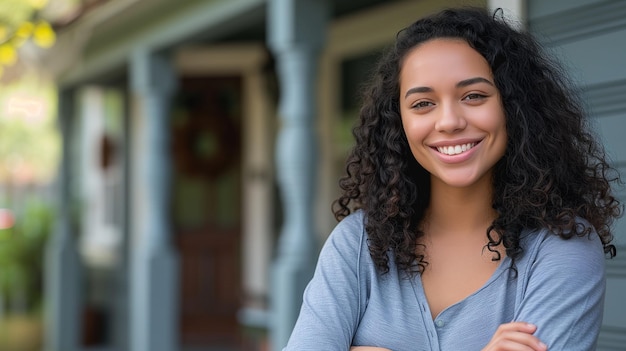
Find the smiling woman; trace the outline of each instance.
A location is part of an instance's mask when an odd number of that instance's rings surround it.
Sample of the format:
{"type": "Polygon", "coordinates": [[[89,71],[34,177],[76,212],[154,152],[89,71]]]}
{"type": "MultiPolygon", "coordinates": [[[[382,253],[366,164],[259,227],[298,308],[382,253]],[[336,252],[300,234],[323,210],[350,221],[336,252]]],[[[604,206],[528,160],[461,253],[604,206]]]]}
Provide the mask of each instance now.
{"type": "Polygon", "coordinates": [[[533,38],[480,9],[450,9],[417,21],[399,33],[395,44],[381,60],[364,97],[358,125],[353,132],[357,142],[346,163],[346,176],[339,181],[344,194],[335,202],[335,215],[340,221],[323,248],[315,274],[305,292],[301,312],[286,350],[484,350],[565,350],[574,351],[593,350],[600,329],[605,288],[604,257],[615,255],[611,230],[612,221],[621,214],[621,205],[609,188],[617,177],[607,162],[604,151],[587,128],[586,115],[556,63],[549,60],[533,38]]]}
{"type": "MultiPolygon", "coordinates": [[[[430,174],[431,200],[423,226],[430,226],[423,231],[428,234],[420,242],[426,244],[430,269],[422,271],[422,280],[433,319],[447,306],[463,299],[481,287],[495,271],[498,265],[498,260],[491,260],[489,255],[473,255],[469,251],[465,257],[462,252],[455,253],[447,248],[449,236],[459,243],[465,243],[478,253],[484,245],[484,231],[497,216],[496,210],[491,208],[493,168],[505,153],[507,139],[504,112],[499,92],[494,83],[490,67],[485,59],[463,40],[433,39],[417,46],[406,55],[400,74],[400,95],[405,97],[400,103],[400,111],[403,128],[412,154],[417,162],[430,174]],[[461,206],[453,214],[462,226],[438,229],[437,220],[443,220],[457,204],[461,206]],[[464,238],[472,236],[483,240],[468,241],[464,238]],[[468,262],[468,258],[477,260],[468,262]]],[[[499,245],[498,250],[503,251],[503,246],[499,245]]]]}

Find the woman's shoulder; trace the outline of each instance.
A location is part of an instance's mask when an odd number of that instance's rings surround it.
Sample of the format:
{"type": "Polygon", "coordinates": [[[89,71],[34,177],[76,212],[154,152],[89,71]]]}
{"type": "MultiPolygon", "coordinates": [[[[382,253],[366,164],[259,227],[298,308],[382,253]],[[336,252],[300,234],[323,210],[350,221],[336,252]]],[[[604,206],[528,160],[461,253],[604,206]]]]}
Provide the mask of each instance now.
{"type": "Polygon", "coordinates": [[[357,210],[341,220],[335,227],[327,239],[327,244],[331,243],[336,246],[338,245],[342,248],[355,248],[361,246],[365,239],[364,217],[365,218],[363,211],[357,210]]]}
{"type": "Polygon", "coordinates": [[[355,212],[344,218],[337,224],[326,240],[319,255],[318,266],[330,273],[328,274],[342,274],[348,272],[358,280],[370,270],[366,267],[372,266],[368,250],[367,241],[364,224],[364,215],[360,210],[355,212]]]}
{"type": "Polygon", "coordinates": [[[364,211],[359,209],[354,211],[344,218],[338,223],[337,227],[344,226],[356,226],[362,228],[364,225],[365,216],[364,211]]]}
{"type": "Polygon", "coordinates": [[[559,235],[549,228],[543,228],[535,230],[528,230],[523,233],[521,238],[522,246],[524,249],[522,260],[529,260],[529,263],[542,259],[553,261],[561,261],[566,262],[570,261],[579,262],[583,260],[588,262],[593,261],[600,263],[604,261],[604,252],[603,245],[594,227],[586,220],[582,218],[577,218],[575,225],[576,233],[566,232],[562,235],[559,235]]]}
{"type": "Polygon", "coordinates": [[[574,226],[575,233],[572,233],[571,230],[564,230],[562,235],[558,235],[553,229],[547,228],[543,228],[532,230],[526,230],[522,235],[522,242],[525,242],[526,246],[542,246],[547,245],[570,246],[577,246],[590,247],[597,246],[602,247],[601,241],[595,229],[588,221],[583,218],[577,217],[574,226]]]}

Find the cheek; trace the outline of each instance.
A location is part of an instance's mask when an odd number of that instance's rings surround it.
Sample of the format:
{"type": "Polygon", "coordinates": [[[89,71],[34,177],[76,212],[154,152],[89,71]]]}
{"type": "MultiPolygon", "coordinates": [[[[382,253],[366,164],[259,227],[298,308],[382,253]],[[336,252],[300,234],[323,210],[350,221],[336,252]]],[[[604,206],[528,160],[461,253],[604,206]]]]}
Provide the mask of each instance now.
{"type": "Polygon", "coordinates": [[[402,125],[405,135],[411,144],[415,140],[425,137],[427,127],[423,119],[417,118],[416,116],[409,114],[402,114],[401,119],[402,125]]]}
{"type": "Polygon", "coordinates": [[[478,128],[495,135],[499,138],[506,138],[506,118],[503,111],[499,108],[492,107],[491,109],[485,110],[477,117],[476,121],[478,128]]]}
{"type": "Polygon", "coordinates": [[[406,123],[403,120],[403,127],[405,135],[411,148],[418,145],[422,144],[424,137],[423,133],[424,129],[420,124],[413,121],[406,123]]]}
{"type": "Polygon", "coordinates": [[[401,120],[403,132],[410,146],[412,138],[411,136],[412,134],[412,129],[411,125],[407,119],[403,116],[402,115],[401,120]]]}
{"type": "Polygon", "coordinates": [[[427,148],[425,145],[426,140],[428,136],[427,127],[422,123],[418,123],[414,121],[414,122],[407,124],[403,123],[404,133],[405,131],[405,136],[408,142],[408,146],[411,153],[417,161],[421,164],[427,152],[427,148]]]}
{"type": "Polygon", "coordinates": [[[508,143],[508,135],[506,127],[506,121],[504,116],[502,116],[502,120],[493,128],[497,130],[497,146],[500,150],[500,157],[502,157],[505,153],[508,143]]]}

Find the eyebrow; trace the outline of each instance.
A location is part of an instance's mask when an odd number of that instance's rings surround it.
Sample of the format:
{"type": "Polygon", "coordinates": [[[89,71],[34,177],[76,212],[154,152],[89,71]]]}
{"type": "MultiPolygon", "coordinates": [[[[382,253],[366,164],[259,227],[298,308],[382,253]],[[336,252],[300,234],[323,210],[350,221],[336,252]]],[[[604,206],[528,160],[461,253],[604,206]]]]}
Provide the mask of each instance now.
{"type": "MultiPolygon", "coordinates": [[[[456,85],[457,88],[461,88],[469,86],[474,84],[481,83],[485,83],[494,86],[492,82],[485,78],[481,77],[475,77],[460,81],[456,85]]],[[[412,94],[419,93],[426,93],[433,92],[433,88],[425,86],[415,87],[408,90],[405,95],[405,98],[412,94]]]]}
{"type": "Polygon", "coordinates": [[[471,78],[458,82],[456,85],[457,88],[466,87],[473,84],[480,83],[486,83],[492,86],[495,86],[492,82],[485,78],[481,77],[473,77],[475,78],[471,78]]]}

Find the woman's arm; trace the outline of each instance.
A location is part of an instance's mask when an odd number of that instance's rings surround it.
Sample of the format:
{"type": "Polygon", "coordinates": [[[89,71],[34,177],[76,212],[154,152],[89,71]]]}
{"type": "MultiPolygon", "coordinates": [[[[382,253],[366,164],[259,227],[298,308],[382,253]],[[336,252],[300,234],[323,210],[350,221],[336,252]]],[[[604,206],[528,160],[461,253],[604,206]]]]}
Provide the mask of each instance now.
{"type": "Polygon", "coordinates": [[[536,337],[533,335],[538,328],[534,325],[523,322],[510,322],[512,323],[501,324],[487,346],[481,350],[484,351],[547,351],[547,346],[536,337]]]}
{"type": "Polygon", "coordinates": [[[315,273],[304,293],[301,311],[285,351],[349,350],[360,318],[359,312],[360,296],[359,292],[358,261],[361,250],[362,230],[362,217],[358,215],[353,215],[342,220],[328,238],[320,254],[315,273]]]}
{"type": "Polygon", "coordinates": [[[537,329],[534,334],[552,350],[585,351],[594,350],[602,319],[605,288],[605,260],[602,245],[594,231],[590,236],[576,237],[566,240],[548,233],[538,244],[537,255],[526,271],[520,271],[520,282],[527,281],[520,306],[514,318],[537,325],[537,329]]]}

